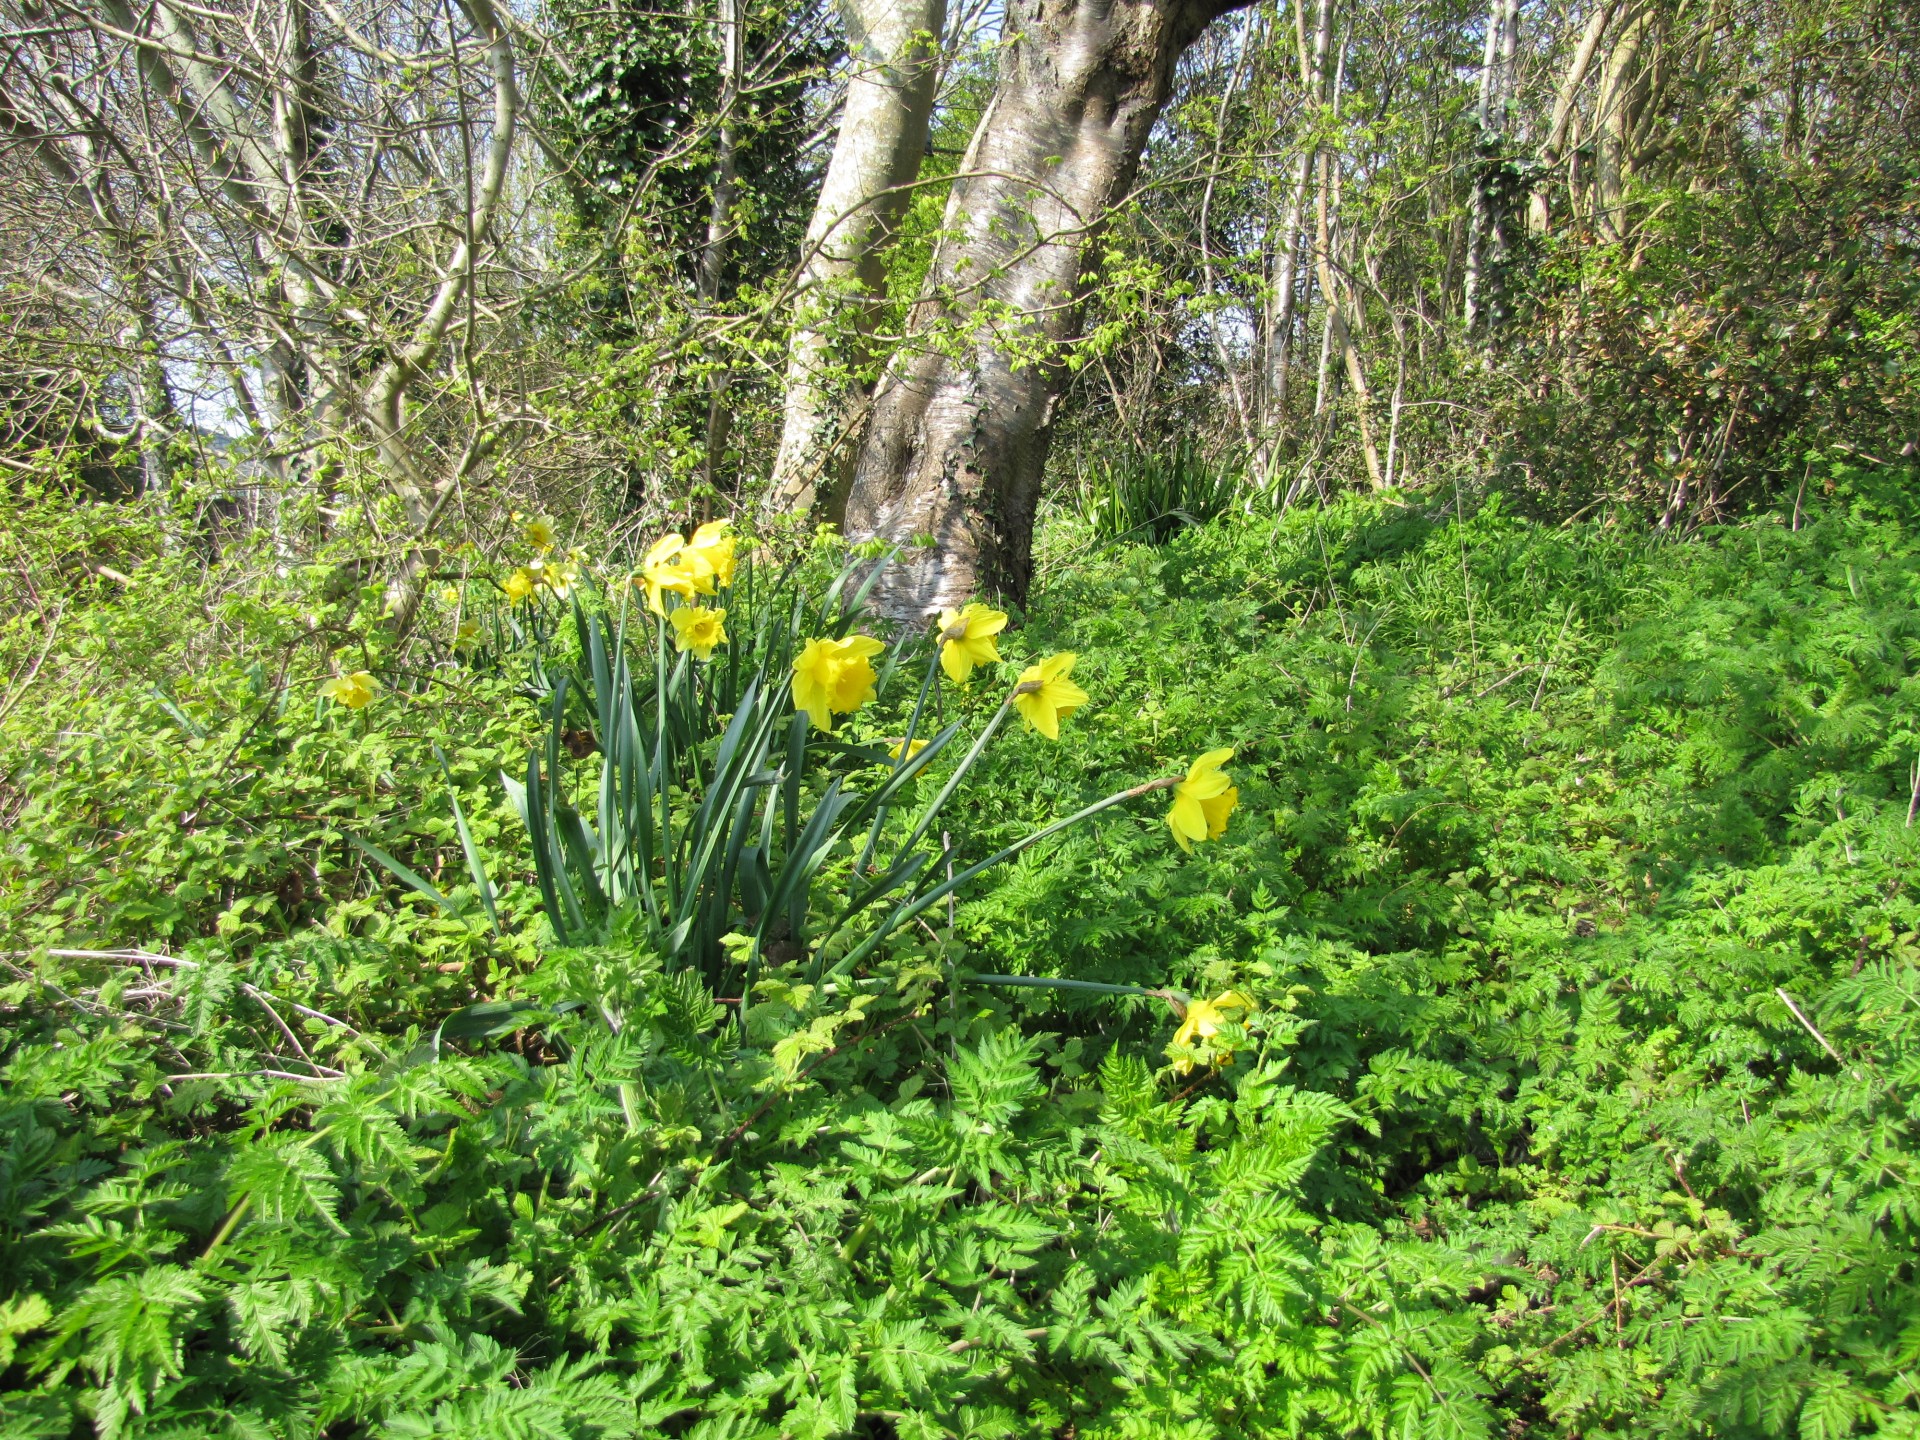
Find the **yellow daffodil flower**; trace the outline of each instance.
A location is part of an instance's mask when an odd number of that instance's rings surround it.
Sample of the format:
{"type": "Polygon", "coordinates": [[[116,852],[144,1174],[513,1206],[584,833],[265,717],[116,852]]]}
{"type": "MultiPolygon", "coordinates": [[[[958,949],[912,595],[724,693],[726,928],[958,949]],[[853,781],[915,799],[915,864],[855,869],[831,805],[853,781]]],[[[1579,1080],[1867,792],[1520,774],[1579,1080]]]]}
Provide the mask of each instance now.
{"type": "Polygon", "coordinates": [[[472,619],[463,619],[456,628],[455,645],[459,648],[468,648],[478,643],[481,633],[479,621],[472,619]]]}
{"type": "Polygon", "coordinates": [[[824,731],[831,728],[830,713],[852,713],[874,696],[877,676],[869,660],[886,648],[879,640],[859,634],[837,640],[822,638],[810,639],[793,664],[793,692],[796,709],[807,713],[815,727],[824,731]]]}
{"type": "Polygon", "coordinates": [[[554,594],[557,599],[567,600],[579,583],[582,568],[576,555],[565,558],[548,562],[539,568],[539,578],[554,594]]]}
{"type": "Polygon", "coordinates": [[[708,608],[697,606],[683,606],[675,609],[668,618],[675,632],[676,647],[681,652],[691,651],[700,662],[709,661],[716,646],[726,643],[728,638],[723,623],[728,612],[723,608],[708,608]]]}
{"type": "Polygon", "coordinates": [[[657,615],[666,615],[662,596],[666,593],[673,593],[690,602],[699,593],[712,593],[711,578],[702,586],[704,562],[686,557],[687,541],[677,533],[670,533],[657,540],[643,558],[638,577],[646,592],[648,607],[657,615]]]}
{"type": "Polygon", "coordinates": [[[526,525],[523,533],[526,540],[538,554],[544,554],[552,550],[557,542],[557,536],[554,528],[550,522],[541,518],[535,518],[526,525]]]}
{"type": "Polygon", "coordinates": [[[1166,820],[1177,842],[1184,852],[1192,853],[1192,842],[1218,838],[1224,833],[1229,815],[1237,803],[1238,791],[1219,767],[1234,756],[1232,749],[1216,749],[1204,753],[1193,762],[1186,777],[1175,788],[1175,798],[1166,820]]]}
{"type": "Polygon", "coordinates": [[[940,620],[941,666],[953,683],[966,683],[976,665],[998,662],[1000,658],[996,638],[1008,622],[1008,615],[976,602],[959,610],[943,609],[940,620]]]}
{"type": "Polygon", "coordinates": [[[320,688],[320,695],[346,708],[356,710],[364,708],[376,697],[379,687],[374,677],[366,671],[358,671],[328,679],[320,688]]]}
{"type": "Polygon", "coordinates": [[[1064,652],[1045,659],[1024,669],[1014,693],[1012,702],[1030,725],[1047,739],[1058,739],[1059,720],[1085,704],[1090,696],[1068,678],[1077,657],[1073,652],[1064,652]]]}
{"type": "MultiPolygon", "coordinates": [[[[1240,1017],[1231,1017],[1224,1012],[1231,1010],[1250,1012],[1256,1008],[1251,1000],[1240,992],[1229,990],[1212,1000],[1196,999],[1188,1003],[1185,1018],[1176,1031],[1169,1053],[1176,1048],[1194,1049],[1204,1042],[1212,1040],[1226,1024],[1239,1023],[1240,1017]]],[[[1188,1074],[1193,1067],[1192,1059],[1184,1056],[1174,1060],[1173,1067],[1180,1074],[1188,1074]]],[[[1231,1050],[1215,1059],[1215,1064],[1229,1064],[1232,1060],[1231,1050]]]]}
{"type": "MultiPolygon", "coordinates": [[[[929,742],[924,739],[915,738],[912,742],[906,758],[911,759],[925,749],[929,742]]],[[[902,746],[905,741],[896,741],[891,747],[888,753],[891,758],[898,762],[902,757],[902,746]]]]}
{"type": "Polygon", "coordinates": [[[531,598],[538,582],[533,571],[524,566],[511,573],[502,584],[502,588],[509,602],[516,605],[525,602],[531,598]]]}
{"type": "Polygon", "coordinates": [[[456,606],[460,599],[460,593],[457,587],[447,586],[440,589],[440,598],[446,606],[456,606]]]}
{"type": "Polygon", "coordinates": [[[693,567],[712,582],[701,593],[713,594],[712,584],[729,588],[733,582],[736,560],[736,538],[731,532],[731,521],[722,519],[704,524],[696,529],[686,543],[687,556],[695,562],[693,567]]]}

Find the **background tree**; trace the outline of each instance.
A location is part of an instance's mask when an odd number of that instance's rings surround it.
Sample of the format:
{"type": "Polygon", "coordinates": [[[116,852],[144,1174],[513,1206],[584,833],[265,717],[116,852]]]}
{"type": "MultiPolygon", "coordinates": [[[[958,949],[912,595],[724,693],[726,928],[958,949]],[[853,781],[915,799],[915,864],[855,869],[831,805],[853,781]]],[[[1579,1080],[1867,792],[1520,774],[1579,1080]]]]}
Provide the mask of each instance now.
{"type": "Polygon", "coordinates": [[[891,364],[877,396],[847,507],[848,531],[913,547],[881,580],[879,608],[891,616],[911,618],[992,590],[1022,597],[1030,577],[1033,526],[1066,358],[1056,349],[1076,328],[1085,258],[1111,207],[1124,196],[1173,82],[1175,63],[1208,22],[1232,6],[1215,0],[1193,0],[1179,6],[1086,3],[1055,10],[1008,5],[996,88],[950,192],[946,223],[912,321],[913,341],[891,364]]]}

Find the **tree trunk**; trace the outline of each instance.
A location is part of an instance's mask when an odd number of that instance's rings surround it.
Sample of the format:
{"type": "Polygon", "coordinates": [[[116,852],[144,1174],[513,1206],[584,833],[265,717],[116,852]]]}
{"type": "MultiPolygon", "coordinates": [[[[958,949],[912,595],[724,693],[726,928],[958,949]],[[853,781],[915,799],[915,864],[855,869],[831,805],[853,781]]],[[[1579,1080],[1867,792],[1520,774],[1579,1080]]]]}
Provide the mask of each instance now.
{"type": "MultiPolygon", "coordinates": [[[[1301,255],[1308,245],[1304,229],[1305,206],[1314,166],[1314,148],[1303,145],[1296,176],[1280,228],[1281,250],[1269,272],[1269,302],[1264,319],[1265,354],[1262,368],[1261,399],[1262,435],[1254,467],[1265,490],[1277,495],[1293,335],[1295,325],[1301,255]]],[[[1315,78],[1318,62],[1310,58],[1306,26],[1306,0],[1295,0],[1292,6],[1299,82],[1309,108],[1320,100],[1315,78]]],[[[1316,33],[1315,47],[1322,60],[1328,37],[1324,27],[1316,33]]]]}
{"type": "Polygon", "coordinates": [[[1573,122],[1577,120],[1579,93],[1620,0],[1601,0],[1590,17],[1556,95],[1548,133],[1538,152],[1543,179],[1534,186],[1529,200],[1529,230],[1538,236],[1547,233],[1550,223],[1550,210],[1545,176],[1553,173],[1568,150],[1567,142],[1573,122]]]}
{"type": "MultiPolygon", "coordinates": [[[[1327,333],[1323,343],[1321,395],[1325,393],[1326,346],[1337,346],[1341,354],[1354,400],[1364,459],[1372,489],[1384,489],[1384,478],[1372,431],[1372,398],[1352,324],[1347,317],[1343,289],[1332,269],[1332,221],[1328,198],[1337,209],[1340,183],[1331,147],[1323,142],[1318,153],[1319,178],[1316,199],[1316,238],[1314,258],[1326,313],[1327,333]]],[[[1343,40],[1332,80],[1331,115],[1337,122],[1344,83],[1346,44],[1343,40]]],[[[1320,30],[1327,34],[1330,18],[1330,0],[1321,0],[1320,30]]]]}
{"type": "Polygon", "coordinates": [[[1629,18],[1603,69],[1595,115],[1594,211],[1600,232],[1608,239],[1624,239],[1627,228],[1625,194],[1633,163],[1632,140],[1637,114],[1635,93],[1638,88],[1641,52],[1647,36],[1651,13],[1644,8],[1629,18]]]}
{"type": "Polygon", "coordinates": [[[882,538],[904,547],[874,591],[881,613],[906,620],[992,591],[1023,601],[1030,581],[1033,522],[1064,368],[1058,348],[1075,333],[1084,258],[1104,213],[1128,191],[1149,133],[1171,89],[1175,62],[1211,19],[1238,6],[1228,0],[1008,0],[1000,79],[951,192],[944,233],[914,317],[915,340],[896,358],[880,386],[846,510],[849,536],[882,538]]]}
{"type": "Polygon", "coordinates": [[[1198,234],[1202,263],[1209,332],[1221,374],[1227,386],[1243,447],[1252,463],[1259,453],[1261,442],[1257,421],[1239,374],[1239,365],[1221,329],[1211,239],[1213,199],[1222,166],[1232,104],[1257,43],[1256,15],[1242,30],[1219,107],[1213,146],[1200,208],[1198,234]]]}
{"type": "Polygon", "coordinates": [[[883,253],[897,226],[924,155],[938,75],[939,37],[945,23],[945,0],[842,0],[853,60],[840,130],[805,239],[796,300],[796,322],[789,342],[783,428],[770,489],[774,509],[802,513],[822,499],[829,510],[844,506],[853,455],[847,439],[855,396],[848,372],[862,365],[884,285],[883,253]]]}
{"type": "MultiPolygon", "coordinates": [[[[698,290],[702,299],[710,309],[722,299],[728,257],[735,226],[734,214],[738,193],[739,111],[744,68],[743,0],[717,0],[717,33],[721,55],[718,133],[708,230],[699,265],[698,290]]],[[[709,378],[709,398],[703,476],[707,486],[715,485],[731,426],[731,414],[726,404],[729,376],[725,368],[717,368],[709,378]]]]}
{"type": "Polygon", "coordinates": [[[1312,170],[1313,153],[1308,149],[1300,158],[1298,172],[1281,226],[1283,249],[1275,258],[1265,330],[1266,353],[1263,370],[1262,439],[1256,470],[1264,486],[1271,491],[1277,484],[1291,361],[1291,346],[1296,317],[1299,257],[1306,241],[1303,228],[1305,203],[1312,170]]]}
{"type": "Polygon", "coordinates": [[[1476,161],[1470,201],[1468,245],[1463,297],[1464,325],[1471,336],[1486,308],[1483,292],[1490,268],[1496,263],[1503,248],[1499,217],[1495,215],[1490,170],[1500,163],[1506,128],[1506,113],[1516,49],[1519,14],[1518,0],[1492,0],[1487,15],[1484,59],[1479,82],[1475,122],[1476,161]]]}

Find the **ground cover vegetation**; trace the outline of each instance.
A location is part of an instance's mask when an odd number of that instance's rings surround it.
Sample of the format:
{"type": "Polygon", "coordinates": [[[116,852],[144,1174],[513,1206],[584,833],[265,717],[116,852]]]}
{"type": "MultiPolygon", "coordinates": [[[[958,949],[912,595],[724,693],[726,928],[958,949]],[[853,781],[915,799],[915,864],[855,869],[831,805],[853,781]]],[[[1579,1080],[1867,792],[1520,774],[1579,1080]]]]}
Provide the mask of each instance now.
{"type": "Polygon", "coordinates": [[[771,1440],[775,1437],[1839,1437],[1920,1432],[1916,1095],[1920,1090],[1920,488],[1915,354],[1917,10],[1898,1],[1078,0],[595,1],[0,0],[0,1006],[0,1436],[771,1440]]]}
{"type": "MultiPolygon", "coordinates": [[[[609,885],[590,932],[549,888],[569,863],[531,787],[582,795],[580,876],[611,873],[616,723],[652,746],[660,693],[616,722],[611,679],[587,709],[612,597],[515,532],[437,617],[439,657],[414,673],[347,643],[337,665],[310,665],[326,577],[263,569],[219,603],[227,665],[205,665],[204,576],[142,563],[133,588],[98,582],[72,653],[116,675],[48,741],[10,715],[8,926],[5,1193],[9,1427],[16,1433],[229,1434],[1485,1434],[1542,1427],[1589,1433],[1899,1433],[1911,1422],[1914,1024],[1912,594],[1919,573],[1906,476],[1835,464],[1803,507],[1682,543],[1599,523],[1545,529],[1492,502],[1475,513],[1371,500],[1115,545],[1063,510],[1045,534],[1035,606],[957,686],[928,635],[872,651],[819,727],[783,695],[770,731],[806,756],[743,822],[777,885],[819,816],[842,835],[794,931],[747,925],[779,910],[739,886],[699,965],[677,955],[609,885]],[[871,812],[830,798],[903,782],[886,856],[950,774],[962,781],[932,859],[965,868],[1142,779],[1182,777],[1200,748],[1225,748],[1238,802],[1218,837],[1177,846],[1160,793],[1130,801],[1015,856],[846,966],[839,927],[871,812]],[[959,754],[1042,655],[1068,650],[1086,696],[1047,737],[1018,718],[968,766],[959,754]],[[320,689],[368,666],[369,697],[320,689]],[[919,704],[929,748],[901,745],[919,704]]],[[[643,572],[626,614],[668,683],[745,684],[765,646],[843,614],[850,590],[795,623],[788,593],[755,612],[745,569],[711,598],[668,559],[643,572]],[[644,605],[649,572],[669,613],[725,607],[728,636],[703,666],[644,605]]],[[[732,775],[719,711],[687,732],[690,782],[666,796],[670,835],[732,775]]],[[[791,572],[799,594],[828,595],[846,552],[829,545],[791,572]]],[[[378,608],[339,621],[378,647],[378,608]]]]}

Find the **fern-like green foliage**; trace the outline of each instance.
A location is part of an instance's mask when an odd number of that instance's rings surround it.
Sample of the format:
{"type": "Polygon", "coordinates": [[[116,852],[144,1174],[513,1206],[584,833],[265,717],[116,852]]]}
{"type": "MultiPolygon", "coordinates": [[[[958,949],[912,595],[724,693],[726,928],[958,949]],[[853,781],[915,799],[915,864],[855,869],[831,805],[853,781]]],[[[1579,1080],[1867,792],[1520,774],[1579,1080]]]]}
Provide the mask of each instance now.
{"type": "MultiPolygon", "coordinates": [[[[475,757],[443,744],[504,932],[485,921],[437,760],[415,754],[410,819],[360,828],[455,905],[447,912],[395,884],[301,935],[140,933],[134,916],[9,961],[0,1111],[0,1433],[43,1436],[1094,1437],[1902,1436],[1919,1429],[1920,822],[1913,823],[1919,538],[1900,478],[1836,469],[1818,508],[1670,544],[1582,525],[1548,530],[1492,507],[1467,520],[1370,501],[1085,555],[1084,529],[1046,537],[1074,565],[1042,583],[1019,645],[1078,651],[1091,702],[1054,746],[1016,735],[982,754],[946,829],[956,873],[1209,743],[1233,745],[1241,802],[1227,835],[1182,857],[1151,808],[1052,834],[834,975],[801,952],[705,973],[627,929],[550,935],[533,857],[475,757]],[[1255,999],[1225,1050],[1183,1072],[1167,1063],[1175,1017],[1152,989],[1255,999]],[[1058,989],[977,983],[973,973],[1078,983],[1058,989]],[[582,997],[619,996],[618,1026],[582,997]]],[[[218,759],[182,745],[165,769],[219,795],[218,759]]],[[[237,896],[274,882],[218,853],[237,896]]],[[[33,854],[57,857],[60,821],[43,810],[33,854]]],[[[839,892],[809,899],[806,934],[820,935],[839,892]]],[[[710,776],[722,726],[689,747],[710,776]]],[[[181,709],[212,734],[222,715],[205,700],[181,709]]]]}

